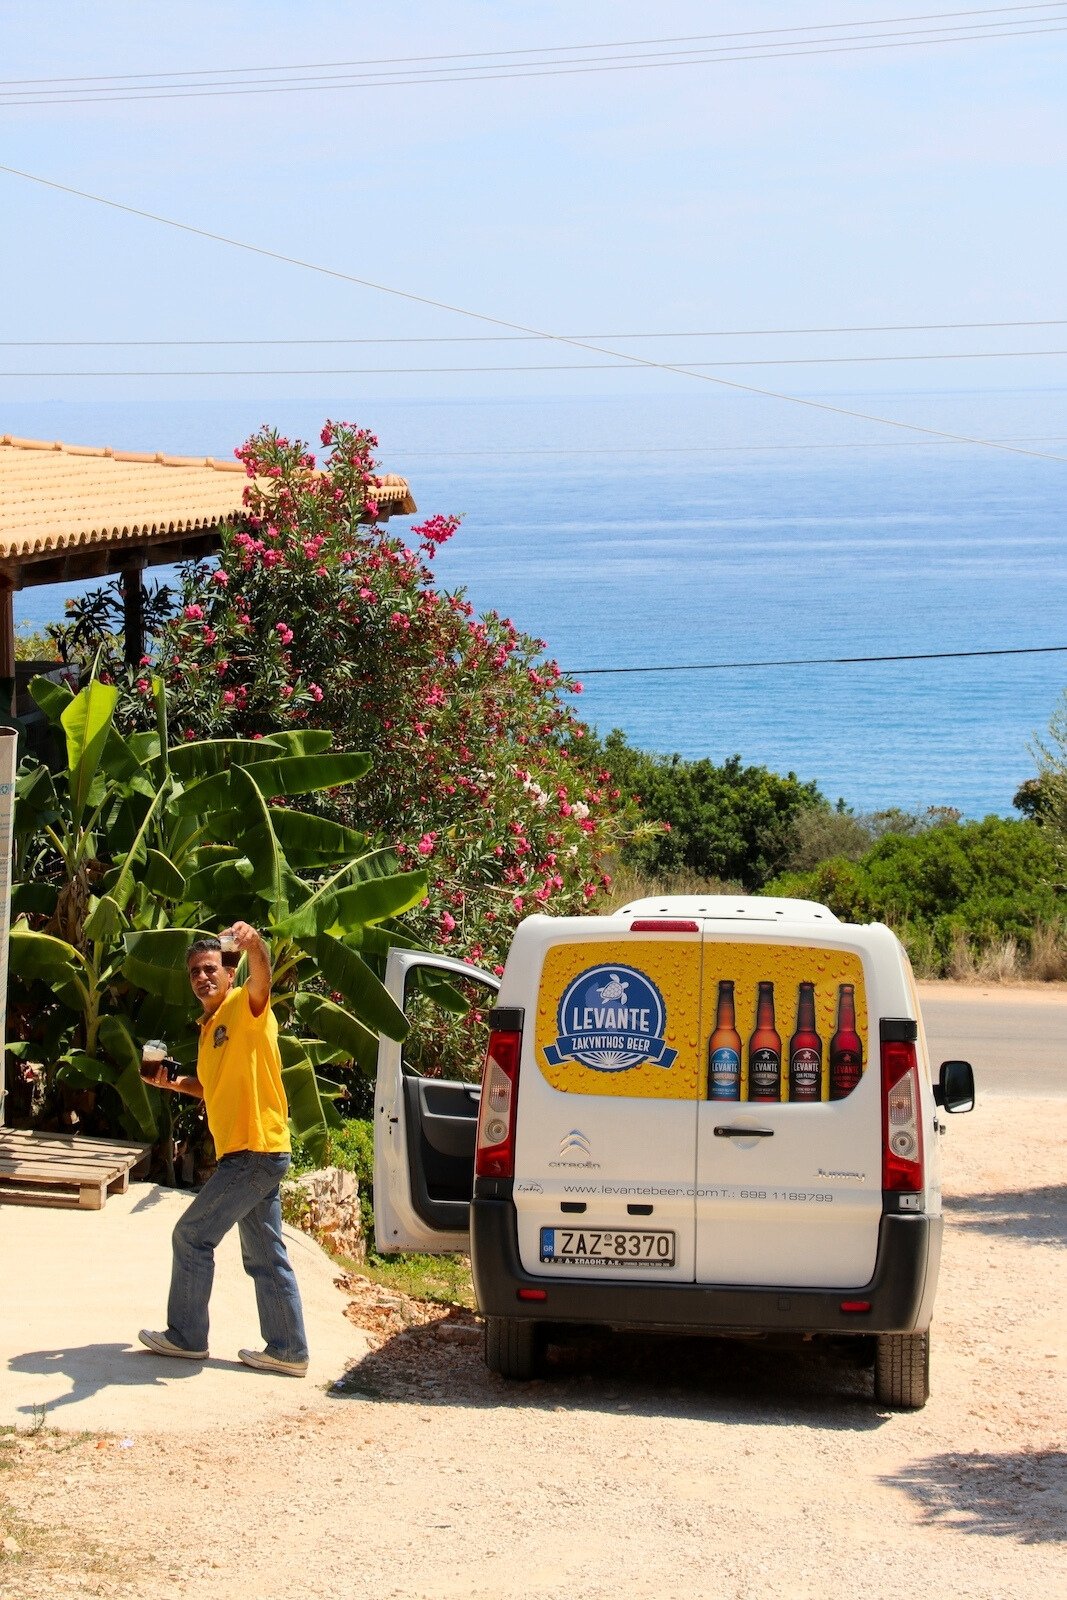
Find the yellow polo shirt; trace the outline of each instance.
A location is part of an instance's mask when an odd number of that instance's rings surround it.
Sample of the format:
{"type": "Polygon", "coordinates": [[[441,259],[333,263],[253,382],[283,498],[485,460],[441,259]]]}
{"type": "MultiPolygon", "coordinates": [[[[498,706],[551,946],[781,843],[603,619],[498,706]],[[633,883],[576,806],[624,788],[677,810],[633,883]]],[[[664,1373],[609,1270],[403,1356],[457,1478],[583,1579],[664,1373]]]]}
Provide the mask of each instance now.
{"type": "Polygon", "coordinates": [[[282,1084],[277,1022],[269,1003],[261,1015],[253,1015],[244,985],[233,988],[213,1014],[201,1022],[196,1074],[203,1088],[208,1122],[218,1158],[237,1151],[268,1153],[290,1152],[291,1147],[286,1096],[282,1084]]]}

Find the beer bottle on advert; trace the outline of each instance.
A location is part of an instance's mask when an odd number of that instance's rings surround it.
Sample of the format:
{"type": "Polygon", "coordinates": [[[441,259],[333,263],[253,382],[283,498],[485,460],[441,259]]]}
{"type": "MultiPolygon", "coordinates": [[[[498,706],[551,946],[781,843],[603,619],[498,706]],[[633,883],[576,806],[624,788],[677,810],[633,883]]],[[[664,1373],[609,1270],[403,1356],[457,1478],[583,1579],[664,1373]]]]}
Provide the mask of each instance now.
{"type": "Polygon", "coordinates": [[[802,981],[799,985],[796,1030],[790,1042],[789,1077],[789,1100],[796,1102],[816,1102],[822,1099],[822,1073],[823,1063],[822,1040],[816,1031],[814,982],[802,981]]]}
{"type": "Polygon", "coordinates": [[[734,981],[719,981],[716,1024],[708,1045],[708,1066],[707,1099],[712,1100],[738,1100],[740,1096],[741,1040],[735,1026],[734,981]]]}
{"type": "Polygon", "coordinates": [[[781,1097],[781,1039],[775,1027],[774,986],[771,981],[759,981],[756,1024],[748,1045],[748,1101],[779,1101],[781,1097]]]}
{"type": "Polygon", "coordinates": [[[829,1067],[829,1096],[831,1100],[843,1099],[852,1092],[862,1075],[862,1043],[856,1027],[854,984],[840,984],[837,1027],[830,1044],[829,1067]]]}

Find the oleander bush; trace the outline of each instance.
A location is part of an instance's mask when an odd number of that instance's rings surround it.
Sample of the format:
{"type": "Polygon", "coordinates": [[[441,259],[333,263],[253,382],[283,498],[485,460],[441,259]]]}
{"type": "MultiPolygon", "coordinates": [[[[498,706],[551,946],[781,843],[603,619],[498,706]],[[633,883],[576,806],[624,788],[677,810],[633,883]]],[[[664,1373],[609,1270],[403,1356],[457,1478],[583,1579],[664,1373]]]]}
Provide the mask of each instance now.
{"type": "MultiPolygon", "coordinates": [[[[543,655],[544,646],[494,612],[477,617],[463,593],[438,590],[430,567],[435,553],[459,528],[456,517],[433,516],[410,530],[407,543],[378,522],[373,435],[348,424],[325,424],[322,471],[305,445],[265,428],[237,452],[248,473],[246,524],[226,534],[218,561],[185,567],[180,592],[155,623],[151,662],[127,673],[112,647],[107,669],[123,693],[118,719],[131,729],[150,725],[152,674],[162,676],[179,738],[258,737],[286,731],[329,729],[336,749],[373,752],[374,780],[353,789],[300,802],[390,845],[402,866],[427,872],[427,895],[405,924],[414,941],[499,967],[517,920],[530,911],[574,912],[592,903],[606,886],[605,857],[636,823],[589,734],[569,706],[580,687],[543,655]]],[[[84,605],[57,634],[69,654],[104,645],[113,631],[97,602],[97,617],[87,628],[84,605]]]]}

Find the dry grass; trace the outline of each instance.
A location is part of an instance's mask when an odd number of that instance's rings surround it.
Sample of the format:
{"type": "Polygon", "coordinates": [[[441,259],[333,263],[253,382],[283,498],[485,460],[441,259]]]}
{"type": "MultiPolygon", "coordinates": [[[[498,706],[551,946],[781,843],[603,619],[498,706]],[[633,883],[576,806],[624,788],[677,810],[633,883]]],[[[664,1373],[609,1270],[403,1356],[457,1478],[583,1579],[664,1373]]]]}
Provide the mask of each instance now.
{"type": "Polygon", "coordinates": [[[670,895],[700,895],[745,893],[738,884],[711,879],[686,871],[654,877],[624,865],[617,870],[609,892],[595,903],[597,911],[605,914],[629,904],[639,899],[670,895]]]}
{"type": "Polygon", "coordinates": [[[1067,979],[1067,931],[1060,927],[1041,924],[1036,927],[1028,948],[1010,935],[986,941],[972,941],[960,930],[955,934],[946,970],[930,976],[943,975],[960,982],[1004,983],[1034,981],[1062,981],[1067,979]]]}

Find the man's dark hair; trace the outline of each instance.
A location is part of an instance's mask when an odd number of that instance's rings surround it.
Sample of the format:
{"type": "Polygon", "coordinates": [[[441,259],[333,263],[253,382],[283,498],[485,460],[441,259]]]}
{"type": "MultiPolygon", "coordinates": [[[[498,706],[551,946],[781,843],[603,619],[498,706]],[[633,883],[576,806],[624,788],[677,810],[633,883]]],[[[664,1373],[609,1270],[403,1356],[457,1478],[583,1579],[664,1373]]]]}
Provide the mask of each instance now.
{"type": "Polygon", "coordinates": [[[192,941],[187,953],[187,965],[195,955],[210,953],[221,953],[221,942],[216,936],[205,936],[192,941]]]}

